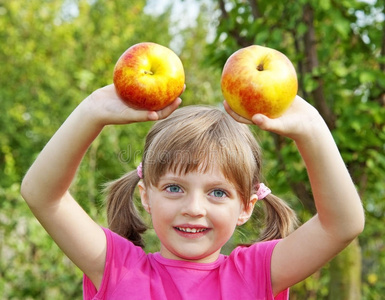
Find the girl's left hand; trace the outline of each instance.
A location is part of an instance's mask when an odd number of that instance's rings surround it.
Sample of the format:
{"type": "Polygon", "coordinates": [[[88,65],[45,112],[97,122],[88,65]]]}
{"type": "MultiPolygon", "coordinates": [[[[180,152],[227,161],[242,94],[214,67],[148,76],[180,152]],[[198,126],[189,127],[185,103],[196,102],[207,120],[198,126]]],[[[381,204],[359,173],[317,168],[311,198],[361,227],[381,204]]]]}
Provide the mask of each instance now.
{"type": "Polygon", "coordinates": [[[237,114],[231,109],[226,101],[224,101],[224,105],[225,109],[236,121],[247,124],[254,124],[263,130],[273,132],[283,136],[285,136],[295,140],[305,137],[310,137],[315,128],[324,125],[324,121],[315,108],[299,96],[296,96],[292,104],[284,114],[278,118],[272,119],[262,114],[256,114],[249,120],[237,114]]]}

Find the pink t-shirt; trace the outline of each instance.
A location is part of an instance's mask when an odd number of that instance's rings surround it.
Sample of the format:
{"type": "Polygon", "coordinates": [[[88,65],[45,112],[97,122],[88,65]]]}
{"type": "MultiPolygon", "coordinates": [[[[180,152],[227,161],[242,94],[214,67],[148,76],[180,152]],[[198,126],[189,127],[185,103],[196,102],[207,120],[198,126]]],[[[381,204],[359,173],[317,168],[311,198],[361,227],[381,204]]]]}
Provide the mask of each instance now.
{"type": "Polygon", "coordinates": [[[271,254],[278,240],[257,243],[249,247],[237,247],[229,256],[221,255],[214,263],[195,263],[184,261],[166,259],[158,253],[146,254],[140,247],[134,246],[131,242],[111,231],[104,228],[107,240],[107,253],[105,269],[100,289],[98,292],[86,275],[83,282],[84,293],[84,300],[121,299],[140,300],[149,299],[164,300],[194,299],[205,300],[228,299],[287,300],[289,295],[288,289],[284,291],[274,298],[272,291],[270,276],[270,270],[271,254]]]}

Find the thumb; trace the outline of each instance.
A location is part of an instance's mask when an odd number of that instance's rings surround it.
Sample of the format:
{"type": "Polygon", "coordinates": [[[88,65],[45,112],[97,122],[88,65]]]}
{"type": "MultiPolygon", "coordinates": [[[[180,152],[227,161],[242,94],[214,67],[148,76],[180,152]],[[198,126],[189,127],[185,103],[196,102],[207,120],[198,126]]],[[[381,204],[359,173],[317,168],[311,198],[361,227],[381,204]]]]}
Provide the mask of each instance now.
{"type": "Polygon", "coordinates": [[[256,114],[252,117],[251,121],[261,129],[264,130],[269,131],[271,128],[271,122],[274,122],[274,119],[271,119],[266,116],[262,114],[256,114]]]}
{"type": "Polygon", "coordinates": [[[284,127],[282,120],[279,118],[275,118],[273,119],[266,116],[262,114],[257,114],[252,117],[251,121],[261,129],[265,131],[274,132],[272,133],[282,134],[282,131],[284,127]]]}

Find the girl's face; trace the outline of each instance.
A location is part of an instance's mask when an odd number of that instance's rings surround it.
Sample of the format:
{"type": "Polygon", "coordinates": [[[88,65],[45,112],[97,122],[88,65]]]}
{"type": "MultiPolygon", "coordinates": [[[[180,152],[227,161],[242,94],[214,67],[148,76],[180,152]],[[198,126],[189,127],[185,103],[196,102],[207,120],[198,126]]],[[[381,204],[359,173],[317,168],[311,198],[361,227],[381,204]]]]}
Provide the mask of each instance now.
{"type": "Polygon", "coordinates": [[[233,184],[226,179],[220,170],[213,168],[205,173],[201,172],[193,172],[183,175],[168,173],[161,177],[157,186],[144,187],[143,183],[139,184],[142,202],[146,210],[151,214],[153,226],[161,243],[160,253],[163,257],[171,259],[188,260],[199,262],[213,262],[218,258],[221,248],[231,237],[237,225],[241,225],[249,219],[257,198],[253,194],[249,206],[245,208],[233,184]]]}

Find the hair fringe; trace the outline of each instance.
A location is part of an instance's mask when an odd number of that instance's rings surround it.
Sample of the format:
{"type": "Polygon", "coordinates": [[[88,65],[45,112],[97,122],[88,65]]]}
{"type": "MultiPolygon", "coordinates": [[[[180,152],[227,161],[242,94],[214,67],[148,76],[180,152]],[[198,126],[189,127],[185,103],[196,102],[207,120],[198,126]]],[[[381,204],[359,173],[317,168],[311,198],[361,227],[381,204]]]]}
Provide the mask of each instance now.
{"type": "Polygon", "coordinates": [[[143,221],[134,203],[134,191],[140,179],[135,170],[126,174],[120,178],[107,184],[105,188],[107,205],[107,214],[108,228],[125,238],[129,240],[134,244],[143,248],[144,248],[144,242],[141,235],[147,230],[147,227],[143,221]]]}
{"type": "Polygon", "coordinates": [[[264,228],[259,237],[258,241],[265,241],[284,238],[294,231],[298,224],[298,220],[295,212],[289,207],[287,203],[278,197],[272,194],[263,199],[264,204],[265,218],[265,224],[264,228]]]}

